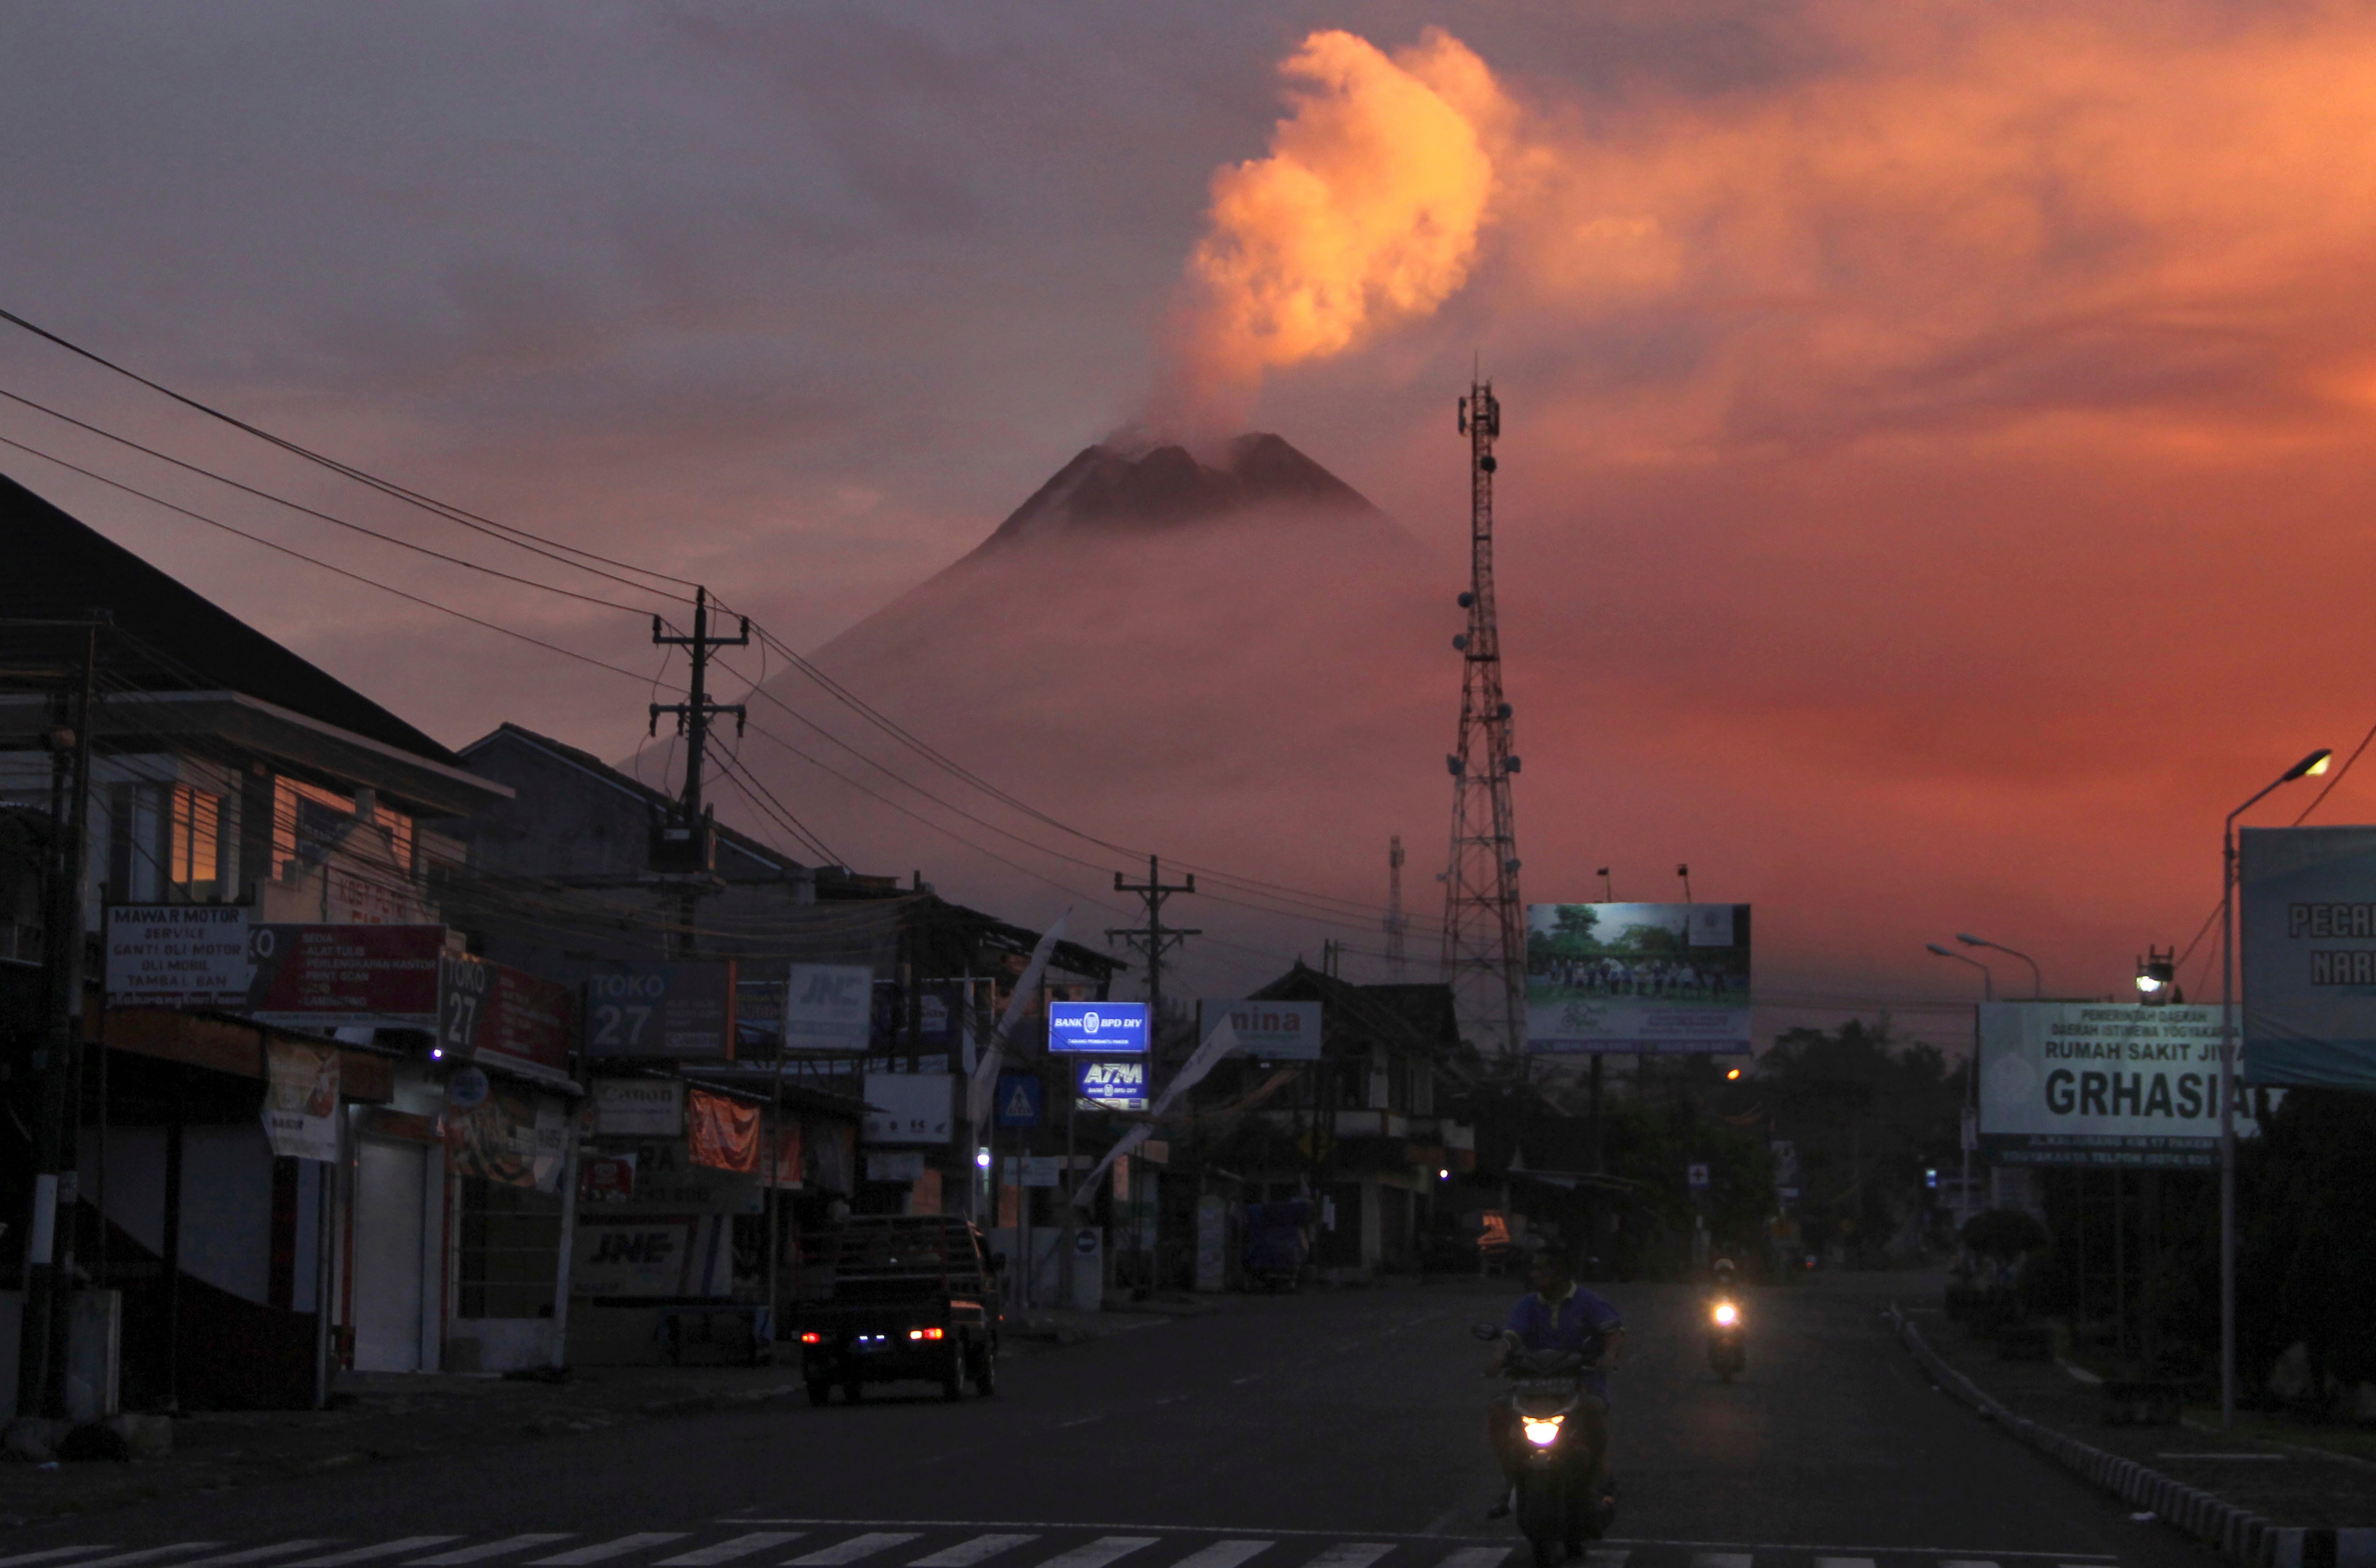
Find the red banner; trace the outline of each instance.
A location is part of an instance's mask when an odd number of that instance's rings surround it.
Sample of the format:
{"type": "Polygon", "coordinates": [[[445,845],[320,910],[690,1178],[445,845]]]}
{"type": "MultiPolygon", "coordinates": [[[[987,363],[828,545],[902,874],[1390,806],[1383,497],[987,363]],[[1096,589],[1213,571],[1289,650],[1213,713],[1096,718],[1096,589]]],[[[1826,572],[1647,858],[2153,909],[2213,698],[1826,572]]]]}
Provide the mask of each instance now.
{"type": "Polygon", "coordinates": [[[435,1028],[438,1016],[440,960],[447,938],[445,927],[434,925],[319,925],[267,924],[250,927],[248,953],[255,970],[244,1012],[260,1021],[303,1027],[435,1028]]]}
{"type": "MultiPolygon", "coordinates": [[[[779,1188],[797,1189],[802,1185],[801,1123],[796,1117],[787,1117],[783,1124],[777,1127],[774,1139],[774,1158],[773,1184],[779,1188]]],[[[760,1174],[764,1182],[769,1177],[769,1172],[763,1165],[760,1174]]]]}
{"type": "Polygon", "coordinates": [[[688,1088],[686,1099],[686,1130],[691,1160],[694,1164],[742,1173],[761,1173],[761,1108],[696,1088],[688,1088]]]}

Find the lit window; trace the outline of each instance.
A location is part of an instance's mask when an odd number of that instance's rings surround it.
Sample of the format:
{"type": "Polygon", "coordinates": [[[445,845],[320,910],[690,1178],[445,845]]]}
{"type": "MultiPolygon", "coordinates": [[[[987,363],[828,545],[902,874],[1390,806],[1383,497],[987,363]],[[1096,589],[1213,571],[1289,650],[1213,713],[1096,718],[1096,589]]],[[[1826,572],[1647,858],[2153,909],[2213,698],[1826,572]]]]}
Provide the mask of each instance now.
{"type": "Polygon", "coordinates": [[[219,875],[221,801],[216,796],[178,783],[172,787],[167,879],[195,896],[210,896],[219,875]]]}

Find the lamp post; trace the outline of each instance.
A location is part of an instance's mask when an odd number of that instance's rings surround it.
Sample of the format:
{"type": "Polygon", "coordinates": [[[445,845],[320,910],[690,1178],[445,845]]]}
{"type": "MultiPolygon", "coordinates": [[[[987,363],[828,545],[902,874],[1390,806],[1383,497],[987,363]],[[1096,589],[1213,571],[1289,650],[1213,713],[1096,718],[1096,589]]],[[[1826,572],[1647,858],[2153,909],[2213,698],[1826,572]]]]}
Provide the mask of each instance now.
{"type": "Polygon", "coordinates": [[[2020,959],[2030,968],[2033,977],[2033,1001],[2042,1000],[2042,979],[2037,963],[2027,955],[2000,944],[1967,933],[1958,933],[1956,940],[1963,944],[1999,951],[2020,959]]]}
{"type": "MultiPolygon", "coordinates": [[[[1958,1233],[1971,1218],[1971,1154],[1975,1135],[1972,1125],[1977,1101],[1980,1048],[1980,1018],[1976,1008],[1973,1046],[1967,1075],[1968,1090],[1964,1126],[1960,1131],[1961,1160],[1961,1183],[1958,1199],[1958,1233]]],[[[1985,963],[1933,942],[1925,945],[1930,954],[1978,968],[1982,972],[1984,1003],[1994,1002],[1992,971],[1985,963]]]]}
{"type": "Polygon", "coordinates": [[[2325,772],[2333,754],[2329,748],[2313,751],[2226,816],[2223,829],[2222,967],[2222,1016],[2220,1077],[2220,1238],[2221,1430],[2232,1430],[2234,1414],[2236,1329],[2235,1297],[2236,1240],[2235,1226],[2236,1145],[2234,1117],[2237,1047],[2234,1005],[2234,896],[2237,879],[2236,819],[2284,784],[2325,772]]]}

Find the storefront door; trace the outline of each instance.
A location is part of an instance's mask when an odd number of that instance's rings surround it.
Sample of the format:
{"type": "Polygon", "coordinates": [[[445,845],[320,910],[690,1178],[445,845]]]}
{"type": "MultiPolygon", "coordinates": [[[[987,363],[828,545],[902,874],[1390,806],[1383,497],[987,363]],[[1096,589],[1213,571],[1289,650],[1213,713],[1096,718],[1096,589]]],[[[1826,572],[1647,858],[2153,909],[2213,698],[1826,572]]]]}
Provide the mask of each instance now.
{"type": "Polygon", "coordinates": [[[430,1179],[436,1169],[430,1146],[360,1138],[354,1229],[353,1317],[357,1372],[418,1372],[424,1368],[423,1342],[434,1342],[434,1300],[424,1265],[427,1253],[430,1179]]]}

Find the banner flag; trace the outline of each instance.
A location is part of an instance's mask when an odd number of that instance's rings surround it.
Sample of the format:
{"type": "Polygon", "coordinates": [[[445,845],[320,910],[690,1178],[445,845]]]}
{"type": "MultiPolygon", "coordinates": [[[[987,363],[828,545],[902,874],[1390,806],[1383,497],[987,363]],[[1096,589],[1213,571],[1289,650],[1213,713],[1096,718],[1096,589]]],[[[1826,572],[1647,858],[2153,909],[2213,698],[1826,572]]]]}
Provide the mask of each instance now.
{"type": "Polygon", "coordinates": [[[1063,937],[1071,911],[1069,906],[1045,931],[1036,944],[1024,972],[1018,979],[988,1047],[981,1053],[968,1087],[967,1106],[968,1122],[978,1129],[990,1113],[1001,1063],[1008,1045],[1037,994],[1055,946],[1063,937]]]}

